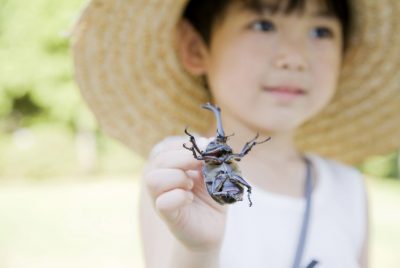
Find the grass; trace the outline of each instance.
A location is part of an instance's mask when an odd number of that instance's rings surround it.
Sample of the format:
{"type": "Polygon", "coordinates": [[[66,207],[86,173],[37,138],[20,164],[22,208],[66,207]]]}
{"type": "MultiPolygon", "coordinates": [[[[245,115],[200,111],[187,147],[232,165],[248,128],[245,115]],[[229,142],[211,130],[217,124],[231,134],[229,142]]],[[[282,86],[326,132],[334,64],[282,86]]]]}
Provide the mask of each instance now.
{"type": "Polygon", "coordinates": [[[139,244],[137,225],[136,206],[138,194],[136,183],[116,177],[116,180],[109,180],[86,183],[49,184],[10,186],[1,186],[0,191],[0,268],[39,268],[55,267],[59,268],[68,267],[121,267],[143,267],[139,244]]]}
{"type": "MultiPolygon", "coordinates": [[[[68,182],[25,184],[17,185],[8,183],[0,185],[0,268],[22,268],[73,267],[77,268],[90,267],[118,267],[123,268],[128,267],[143,268],[140,245],[137,218],[138,187],[135,178],[119,177],[111,178],[109,177],[90,182],[68,182]]],[[[369,178],[367,181],[370,193],[372,224],[371,232],[372,268],[395,268],[400,267],[400,257],[398,253],[400,246],[400,182],[369,178]]]]}
{"type": "MultiPolygon", "coordinates": [[[[64,177],[78,177],[83,175],[96,175],[100,174],[105,175],[137,174],[143,165],[143,159],[136,155],[116,141],[103,136],[96,138],[87,134],[82,137],[73,133],[67,127],[60,124],[37,124],[31,128],[21,129],[11,134],[2,134],[0,131],[0,182],[9,181],[11,177],[14,182],[18,178],[25,181],[53,181],[60,180],[64,177]]],[[[88,133],[93,135],[96,133],[88,133]]],[[[92,178],[88,176],[84,178],[92,178]]]]}
{"type": "Polygon", "coordinates": [[[370,210],[372,222],[371,229],[371,245],[372,267],[381,268],[379,267],[391,268],[400,267],[400,257],[399,253],[400,247],[400,181],[377,179],[373,179],[371,178],[367,180],[369,190],[370,206],[370,210]]]}

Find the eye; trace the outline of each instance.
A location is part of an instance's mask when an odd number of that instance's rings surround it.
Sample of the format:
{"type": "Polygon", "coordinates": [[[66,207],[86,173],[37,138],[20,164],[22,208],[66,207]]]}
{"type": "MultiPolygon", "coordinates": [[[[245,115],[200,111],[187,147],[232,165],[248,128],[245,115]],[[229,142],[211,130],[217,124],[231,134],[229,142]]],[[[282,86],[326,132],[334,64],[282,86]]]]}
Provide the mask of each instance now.
{"type": "Polygon", "coordinates": [[[274,31],[276,28],[274,24],[271,21],[263,19],[262,20],[258,20],[251,23],[250,28],[257,31],[262,31],[267,32],[274,31]]]}
{"type": "Polygon", "coordinates": [[[311,37],[318,38],[316,39],[333,38],[334,36],[334,34],[333,30],[328,27],[315,27],[311,32],[311,37]]]}

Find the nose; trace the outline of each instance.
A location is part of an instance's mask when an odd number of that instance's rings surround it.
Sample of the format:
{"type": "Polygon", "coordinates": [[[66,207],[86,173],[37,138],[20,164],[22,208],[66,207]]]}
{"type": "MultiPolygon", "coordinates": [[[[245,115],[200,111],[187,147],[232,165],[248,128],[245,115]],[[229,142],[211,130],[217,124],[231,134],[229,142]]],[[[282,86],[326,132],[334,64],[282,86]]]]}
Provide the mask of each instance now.
{"type": "Polygon", "coordinates": [[[301,72],[305,71],[308,67],[308,65],[305,56],[304,50],[301,44],[296,45],[292,45],[284,44],[286,45],[281,45],[275,59],[275,64],[278,69],[284,70],[301,72]]]}
{"type": "Polygon", "coordinates": [[[297,57],[287,55],[281,57],[277,60],[276,65],[279,69],[291,71],[295,71],[302,72],[306,70],[306,65],[305,61],[297,57]]]}

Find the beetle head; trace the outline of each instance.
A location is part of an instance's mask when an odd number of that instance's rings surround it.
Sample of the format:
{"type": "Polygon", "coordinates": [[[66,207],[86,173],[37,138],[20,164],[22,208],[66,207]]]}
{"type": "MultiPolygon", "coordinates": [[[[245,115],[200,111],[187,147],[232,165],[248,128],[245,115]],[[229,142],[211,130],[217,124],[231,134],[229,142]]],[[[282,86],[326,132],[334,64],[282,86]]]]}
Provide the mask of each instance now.
{"type": "Polygon", "coordinates": [[[217,138],[209,143],[206,149],[207,154],[211,154],[217,157],[220,157],[228,154],[232,154],[233,151],[231,147],[225,143],[226,139],[225,140],[221,140],[217,138]]]}

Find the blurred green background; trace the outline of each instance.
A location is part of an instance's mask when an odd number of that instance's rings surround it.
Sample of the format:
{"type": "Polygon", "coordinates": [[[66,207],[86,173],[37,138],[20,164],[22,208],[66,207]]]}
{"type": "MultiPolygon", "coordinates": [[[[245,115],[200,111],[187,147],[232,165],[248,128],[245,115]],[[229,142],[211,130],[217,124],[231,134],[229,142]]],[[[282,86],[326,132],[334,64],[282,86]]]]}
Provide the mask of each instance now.
{"type": "MultiPolygon", "coordinates": [[[[117,142],[109,139],[99,130],[92,115],[85,106],[74,82],[68,35],[84,4],[84,0],[35,0],[31,1],[13,0],[0,0],[0,268],[34,267],[143,267],[137,229],[137,215],[138,182],[144,162],[117,142]]],[[[366,174],[370,198],[372,224],[371,229],[371,255],[372,267],[400,268],[400,209],[399,152],[394,152],[389,155],[373,157],[358,167],[366,174]]]]}

